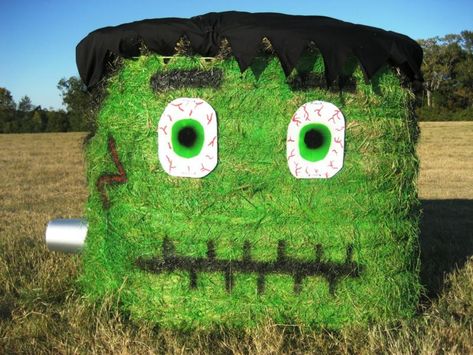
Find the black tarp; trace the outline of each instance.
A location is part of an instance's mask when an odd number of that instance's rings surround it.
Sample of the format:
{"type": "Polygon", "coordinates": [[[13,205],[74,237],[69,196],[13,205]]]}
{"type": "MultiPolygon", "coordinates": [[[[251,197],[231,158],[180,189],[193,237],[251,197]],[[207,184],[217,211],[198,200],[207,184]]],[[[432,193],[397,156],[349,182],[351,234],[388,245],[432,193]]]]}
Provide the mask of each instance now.
{"type": "Polygon", "coordinates": [[[408,78],[414,81],[423,81],[420,69],[423,55],[421,47],[413,40],[405,35],[372,27],[346,22],[327,17],[315,16],[299,16],[274,13],[250,13],[233,12],[211,13],[186,19],[178,18],[149,19],[96,30],[87,35],[76,47],[76,60],[80,76],[89,89],[95,86],[104,76],[110,61],[117,56],[128,58],[139,56],[142,44],[146,45],[147,49],[161,55],[173,55],[176,43],[184,36],[189,40],[193,52],[203,56],[216,56],[223,39],[227,39],[242,72],[249,67],[254,57],[259,54],[263,37],[269,39],[286,75],[290,74],[303,52],[312,41],[324,57],[326,79],[329,84],[341,75],[344,65],[350,56],[356,56],[367,79],[371,78],[383,65],[389,64],[400,68],[408,78]]]}

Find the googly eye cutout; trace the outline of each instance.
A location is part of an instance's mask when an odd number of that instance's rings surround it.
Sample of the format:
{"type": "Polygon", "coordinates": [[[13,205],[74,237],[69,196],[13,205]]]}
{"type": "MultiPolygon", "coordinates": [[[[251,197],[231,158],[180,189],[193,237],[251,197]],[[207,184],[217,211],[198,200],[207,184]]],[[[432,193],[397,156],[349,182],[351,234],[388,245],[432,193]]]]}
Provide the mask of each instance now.
{"type": "Polygon", "coordinates": [[[300,107],[293,116],[288,126],[287,143],[287,160],[290,172],[295,177],[299,179],[314,179],[319,178],[324,179],[332,177],[343,168],[344,154],[345,120],[340,110],[336,106],[331,103],[322,101],[313,101],[305,104],[300,107]]]}
{"type": "Polygon", "coordinates": [[[212,107],[204,100],[197,98],[178,98],[168,104],[160,118],[158,125],[158,155],[160,163],[164,171],[172,176],[180,177],[201,178],[207,175],[214,170],[217,165],[218,160],[217,139],[217,118],[216,113],[212,107]]]}

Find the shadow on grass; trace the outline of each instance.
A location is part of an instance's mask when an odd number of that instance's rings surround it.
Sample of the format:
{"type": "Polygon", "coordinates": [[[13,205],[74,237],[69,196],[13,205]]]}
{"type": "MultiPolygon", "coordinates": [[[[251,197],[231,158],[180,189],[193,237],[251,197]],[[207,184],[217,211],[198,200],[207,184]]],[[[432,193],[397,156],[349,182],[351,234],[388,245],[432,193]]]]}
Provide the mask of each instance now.
{"type": "Polygon", "coordinates": [[[442,290],[444,286],[444,278],[446,274],[452,271],[457,267],[462,267],[466,261],[467,257],[473,255],[473,200],[459,199],[450,200],[421,200],[423,214],[420,226],[421,228],[420,238],[421,258],[421,282],[426,288],[428,298],[436,298],[442,290]]]}

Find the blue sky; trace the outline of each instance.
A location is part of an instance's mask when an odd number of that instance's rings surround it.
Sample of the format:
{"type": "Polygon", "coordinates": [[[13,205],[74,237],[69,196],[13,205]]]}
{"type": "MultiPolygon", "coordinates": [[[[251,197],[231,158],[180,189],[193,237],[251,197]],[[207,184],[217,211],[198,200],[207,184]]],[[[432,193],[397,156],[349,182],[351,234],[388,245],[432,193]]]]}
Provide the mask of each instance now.
{"type": "Polygon", "coordinates": [[[233,2],[227,2],[220,0],[132,1],[118,0],[114,1],[70,0],[0,0],[0,87],[5,87],[12,92],[16,103],[23,95],[28,95],[36,106],[61,108],[62,100],[56,86],[60,78],[78,75],[75,63],[75,46],[86,35],[97,28],[149,18],[172,17],[188,17],[214,11],[237,10],[255,12],[280,12],[292,14],[328,16],[351,22],[373,26],[402,33],[416,39],[440,36],[450,33],[458,33],[464,30],[473,30],[473,0],[376,0],[299,1],[277,0],[240,0],[233,2]]]}

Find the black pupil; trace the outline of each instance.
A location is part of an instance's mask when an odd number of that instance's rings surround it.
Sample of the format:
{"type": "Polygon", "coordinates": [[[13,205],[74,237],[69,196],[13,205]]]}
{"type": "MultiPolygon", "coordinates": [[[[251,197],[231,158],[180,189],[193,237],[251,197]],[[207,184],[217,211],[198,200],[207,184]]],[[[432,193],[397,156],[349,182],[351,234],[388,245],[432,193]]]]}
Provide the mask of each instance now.
{"type": "Polygon", "coordinates": [[[309,149],[315,149],[319,148],[323,145],[324,141],[324,137],[320,131],[315,129],[309,129],[305,134],[304,138],[304,142],[309,149]]]}
{"type": "Polygon", "coordinates": [[[184,127],[178,131],[178,140],[180,144],[184,146],[189,148],[193,146],[196,142],[197,136],[196,130],[192,127],[184,127]]]}

